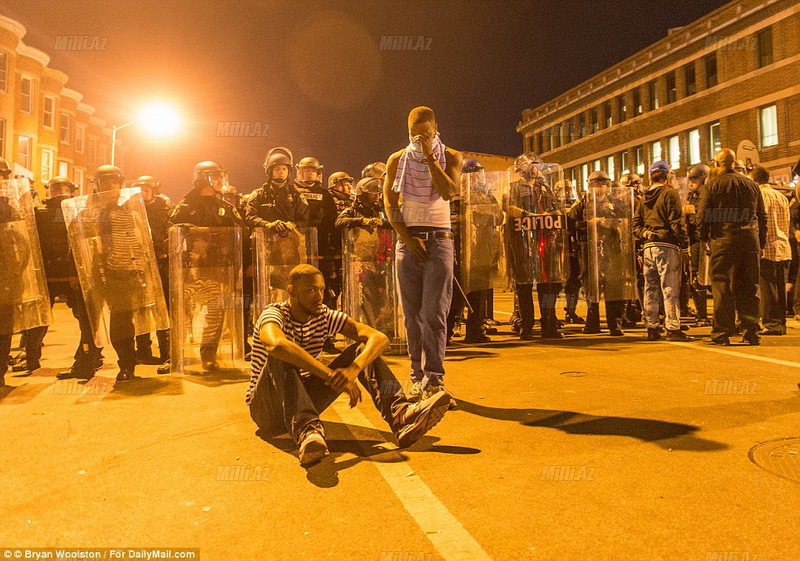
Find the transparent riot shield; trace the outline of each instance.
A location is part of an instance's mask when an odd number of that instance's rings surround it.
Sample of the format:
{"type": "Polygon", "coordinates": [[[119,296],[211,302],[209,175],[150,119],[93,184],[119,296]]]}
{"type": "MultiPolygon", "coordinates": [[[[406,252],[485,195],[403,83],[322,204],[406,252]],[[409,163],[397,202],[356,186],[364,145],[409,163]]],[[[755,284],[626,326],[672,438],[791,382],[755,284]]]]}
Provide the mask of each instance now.
{"type": "Polygon", "coordinates": [[[569,248],[565,199],[566,193],[556,187],[559,182],[563,185],[563,174],[559,165],[543,163],[535,166],[532,178],[527,180],[519,176],[513,176],[504,200],[506,212],[506,251],[510,273],[514,281],[519,284],[548,283],[564,283],[569,277],[569,248]]]}
{"type": "Polygon", "coordinates": [[[459,263],[463,288],[466,293],[496,288],[501,289],[507,286],[506,272],[504,268],[504,249],[502,228],[504,217],[501,203],[504,190],[507,190],[509,176],[507,172],[488,172],[480,171],[462,174],[461,197],[461,258],[459,263]]]}
{"type": "Polygon", "coordinates": [[[253,323],[257,323],[260,315],[268,304],[285,301],[288,297],[287,286],[290,271],[299,264],[310,264],[318,267],[318,237],[316,228],[296,228],[282,234],[273,234],[262,228],[254,228],[252,235],[252,244],[254,275],[254,298],[253,323]]]}
{"type": "Polygon", "coordinates": [[[27,179],[14,179],[12,180],[0,180],[0,335],[7,335],[27,329],[50,325],[52,321],[52,314],[36,225],[30,185],[27,179]]]}
{"type": "Polygon", "coordinates": [[[404,354],[406,350],[406,340],[404,322],[396,275],[396,264],[394,256],[394,233],[392,229],[355,227],[344,229],[343,236],[344,311],[356,321],[370,326],[390,337],[390,354],[404,354]]]}
{"type": "Polygon", "coordinates": [[[636,281],[636,255],[632,227],[634,211],[634,196],[633,189],[625,186],[613,187],[607,184],[595,185],[591,184],[587,194],[585,216],[587,227],[587,264],[586,287],[587,299],[591,302],[599,302],[602,293],[606,301],[635,300],[637,296],[636,281]]]}
{"type": "Polygon", "coordinates": [[[139,188],[126,188],[79,196],[64,200],[62,206],[70,244],[95,341],[98,347],[107,346],[113,337],[126,338],[169,328],[169,318],[143,199],[139,188]]]}
{"type": "Polygon", "coordinates": [[[174,226],[169,229],[171,318],[172,322],[171,341],[171,372],[178,374],[200,374],[221,370],[245,373],[248,368],[244,358],[244,329],[242,281],[242,230],[237,227],[208,228],[189,226],[174,226]]]}

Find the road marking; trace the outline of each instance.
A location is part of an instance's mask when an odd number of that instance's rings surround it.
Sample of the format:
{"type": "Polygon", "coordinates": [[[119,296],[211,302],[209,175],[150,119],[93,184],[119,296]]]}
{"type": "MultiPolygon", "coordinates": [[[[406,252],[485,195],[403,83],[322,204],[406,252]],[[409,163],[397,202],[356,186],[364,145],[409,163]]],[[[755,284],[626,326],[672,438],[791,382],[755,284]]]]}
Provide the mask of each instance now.
{"type": "Polygon", "coordinates": [[[796,362],[777,359],[748,354],[730,350],[703,345],[702,346],[691,343],[669,341],[665,341],[665,343],[695,349],[705,350],[711,352],[750,359],[789,367],[800,368],[800,363],[796,362]]]}
{"type": "MultiPolygon", "coordinates": [[[[396,456],[396,461],[383,462],[377,461],[373,464],[409,513],[444,559],[456,561],[492,560],[482,547],[439,500],[396,450],[386,450],[396,456]]],[[[362,412],[356,408],[350,408],[344,400],[337,400],[333,405],[333,409],[346,424],[359,428],[359,437],[370,440],[385,441],[382,435],[362,412]]]]}

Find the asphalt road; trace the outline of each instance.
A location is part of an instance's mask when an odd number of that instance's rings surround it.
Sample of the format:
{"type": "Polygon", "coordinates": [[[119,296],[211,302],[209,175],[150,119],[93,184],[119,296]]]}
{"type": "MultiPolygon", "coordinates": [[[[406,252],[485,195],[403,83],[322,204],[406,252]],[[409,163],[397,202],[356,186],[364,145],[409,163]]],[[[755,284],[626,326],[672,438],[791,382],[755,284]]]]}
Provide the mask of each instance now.
{"type": "MultiPolygon", "coordinates": [[[[43,368],[30,377],[9,373],[0,394],[0,424],[4,441],[0,501],[0,555],[22,548],[195,548],[202,560],[321,559],[409,560],[534,559],[687,559],[732,561],[800,558],[797,520],[800,507],[800,437],[800,414],[800,324],[792,319],[788,336],[765,338],[761,347],[645,342],[643,329],[630,330],[625,337],[583,336],[572,326],[565,341],[520,343],[504,325],[494,342],[479,346],[454,345],[448,352],[446,383],[460,403],[429,435],[408,450],[397,451],[385,424],[369,401],[351,410],[342,399],[324,414],[332,456],[308,470],[301,468],[287,438],[268,443],[258,437],[244,402],[247,377],[156,376],[154,366],[138,367],[139,380],[114,384],[115,368],[108,363],[89,384],[55,380],[55,372],[70,365],[78,328],[63,304],[57,304],[55,325],[45,340],[43,368]]],[[[507,319],[511,304],[508,294],[498,294],[497,319],[507,319]]],[[[408,380],[408,361],[389,359],[399,378],[408,380]]]]}

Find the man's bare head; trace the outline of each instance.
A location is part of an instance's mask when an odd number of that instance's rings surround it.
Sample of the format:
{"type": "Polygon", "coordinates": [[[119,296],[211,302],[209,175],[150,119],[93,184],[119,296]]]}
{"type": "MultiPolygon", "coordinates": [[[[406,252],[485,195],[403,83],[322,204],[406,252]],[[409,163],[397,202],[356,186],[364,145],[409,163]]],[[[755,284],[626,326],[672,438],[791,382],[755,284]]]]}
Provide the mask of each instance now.
{"type": "Polygon", "coordinates": [[[430,138],[435,136],[437,129],[435,115],[432,109],[424,106],[420,106],[411,110],[408,117],[408,123],[409,133],[411,137],[424,134],[430,138]]]}
{"type": "Polygon", "coordinates": [[[716,154],[715,158],[715,162],[717,167],[725,169],[727,171],[733,171],[736,163],[736,155],[734,151],[730,149],[726,148],[721,150],[716,154]]]}

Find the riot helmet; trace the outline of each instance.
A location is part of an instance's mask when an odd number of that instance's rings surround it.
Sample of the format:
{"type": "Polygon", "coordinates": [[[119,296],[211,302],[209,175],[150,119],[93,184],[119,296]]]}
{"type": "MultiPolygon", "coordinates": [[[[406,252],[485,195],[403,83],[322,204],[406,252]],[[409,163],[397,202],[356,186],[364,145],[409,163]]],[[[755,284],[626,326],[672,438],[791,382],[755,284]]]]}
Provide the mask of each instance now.
{"type": "Polygon", "coordinates": [[[384,178],[386,174],[386,164],[383,162],[376,162],[369,164],[362,169],[362,178],[384,178]]]}
{"type": "Polygon", "coordinates": [[[316,157],[308,156],[301,159],[295,166],[297,173],[297,182],[306,187],[314,186],[314,184],[321,184],[322,180],[322,172],[324,167],[316,157]]]}
{"type": "Polygon", "coordinates": [[[282,147],[276,147],[271,149],[267,152],[263,166],[265,171],[266,177],[268,182],[284,183],[288,180],[292,170],[293,164],[293,157],[292,153],[288,148],[282,147]],[[273,169],[279,166],[285,167],[285,173],[282,169],[276,173],[284,176],[279,179],[273,178],[273,169]]]}
{"type": "Polygon", "coordinates": [[[195,165],[193,172],[193,183],[195,188],[201,189],[208,187],[218,194],[222,192],[224,187],[228,185],[227,173],[218,163],[211,161],[202,161],[195,165]]]}
{"type": "Polygon", "coordinates": [[[101,192],[120,189],[124,186],[124,181],[125,179],[119,167],[112,165],[102,165],[95,170],[92,181],[97,192],[101,192]]]}

